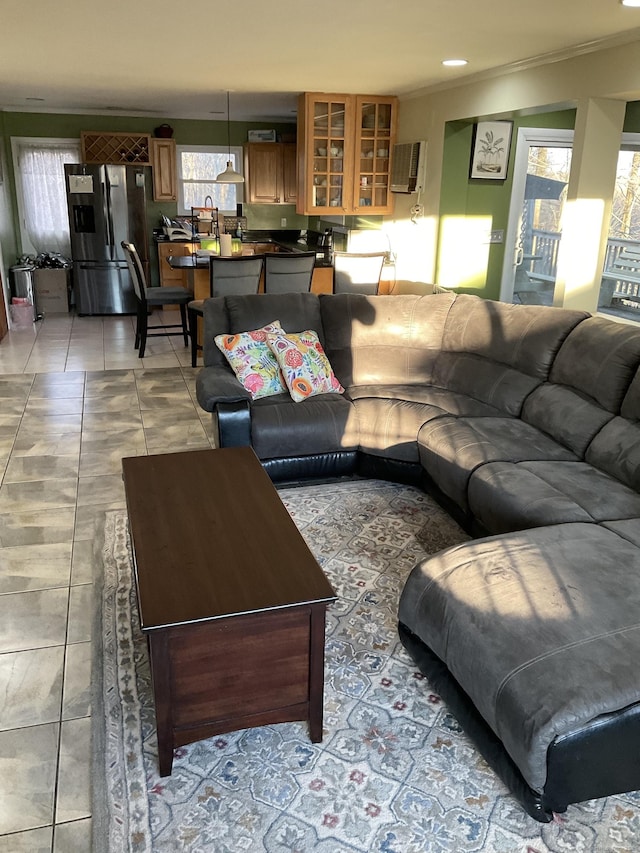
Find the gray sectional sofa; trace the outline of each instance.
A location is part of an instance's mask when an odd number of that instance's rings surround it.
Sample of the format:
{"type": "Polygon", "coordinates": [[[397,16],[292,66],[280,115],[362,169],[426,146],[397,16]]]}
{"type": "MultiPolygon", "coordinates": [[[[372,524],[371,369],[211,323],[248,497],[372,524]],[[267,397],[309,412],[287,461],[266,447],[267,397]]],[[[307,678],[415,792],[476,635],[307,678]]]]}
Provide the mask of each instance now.
{"type": "Polygon", "coordinates": [[[399,601],[399,630],[402,643],[441,694],[491,765],[535,818],[546,822],[570,803],[640,788],[640,483],[640,329],[573,311],[537,306],[514,306],[463,295],[383,296],[289,294],[208,299],[204,305],[204,367],[196,379],[199,404],[214,416],[221,446],[251,444],[274,480],[361,474],[418,483],[435,495],[477,539],[424,560],[413,569],[399,601]],[[278,318],[286,331],[316,330],[345,393],[320,395],[295,404],[287,393],[252,401],[213,342],[215,335],[256,329],[278,318]]]}

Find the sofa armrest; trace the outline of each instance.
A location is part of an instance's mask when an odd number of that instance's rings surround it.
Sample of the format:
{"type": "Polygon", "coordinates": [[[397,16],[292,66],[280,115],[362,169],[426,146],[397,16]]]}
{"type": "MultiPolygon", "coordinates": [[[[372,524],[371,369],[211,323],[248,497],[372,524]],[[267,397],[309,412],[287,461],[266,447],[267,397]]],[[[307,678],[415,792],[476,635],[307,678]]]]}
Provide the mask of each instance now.
{"type": "Polygon", "coordinates": [[[251,417],[249,401],[243,400],[232,402],[217,402],[215,409],[217,415],[218,443],[219,448],[251,446],[251,417]]]}
{"type": "Polygon", "coordinates": [[[211,412],[215,410],[218,403],[234,403],[245,400],[248,405],[251,400],[251,395],[242,385],[228,367],[222,366],[210,366],[202,369],[196,378],[196,394],[199,405],[206,411],[211,412]]]}

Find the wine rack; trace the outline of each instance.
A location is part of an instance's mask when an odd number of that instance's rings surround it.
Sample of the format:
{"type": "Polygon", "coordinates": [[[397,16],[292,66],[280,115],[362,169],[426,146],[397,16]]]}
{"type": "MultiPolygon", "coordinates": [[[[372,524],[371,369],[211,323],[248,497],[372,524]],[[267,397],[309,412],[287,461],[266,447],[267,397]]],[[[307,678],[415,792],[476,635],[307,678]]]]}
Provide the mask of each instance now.
{"type": "Polygon", "coordinates": [[[151,138],[149,134],[114,133],[94,132],[81,132],[82,159],[85,164],[126,164],[151,165],[150,142],[151,138]]]}

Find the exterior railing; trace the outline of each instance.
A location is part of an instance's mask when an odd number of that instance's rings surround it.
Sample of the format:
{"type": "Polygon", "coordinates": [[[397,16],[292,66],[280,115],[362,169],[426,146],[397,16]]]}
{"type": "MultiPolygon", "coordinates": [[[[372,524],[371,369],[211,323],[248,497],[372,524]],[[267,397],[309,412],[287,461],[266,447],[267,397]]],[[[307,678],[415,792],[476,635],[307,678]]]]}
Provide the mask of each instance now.
{"type": "MultiPolygon", "coordinates": [[[[540,229],[531,229],[524,242],[525,259],[524,266],[533,281],[538,277],[541,283],[545,282],[554,282],[557,274],[557,261],[561,232],[552,232],[540,229]]],[[[616,281],[624,281],[619,271],[614,270],[615,262],[622,251],[627,247],[638,247],[640,243],[634,240],[616,238],[612,238],[607,241],[599,301],[599,308],[605,309],[608,313],[629,315],[628,310],[623,309],[616,303],[612,304],[611,297],[614,291],[616,281]]],[[[632,313],[638,313],[639,309],[632,309],[632,313]]]]}
{"type": "MultiPolygon", "coordinates": [[[[557,268],[557,258],[561,232],[551,232],[539,229],[532,229],[531,236],[530,251],[526,253],[534,257],[531,261],[532,272],[555,279],[557,268]]],[[[611,272],[615,262],[620,253],[625,247],[638,246],[638,241],[616,238],[610,238],[607,243],[604,266],[604,272],[611,272]]]]}

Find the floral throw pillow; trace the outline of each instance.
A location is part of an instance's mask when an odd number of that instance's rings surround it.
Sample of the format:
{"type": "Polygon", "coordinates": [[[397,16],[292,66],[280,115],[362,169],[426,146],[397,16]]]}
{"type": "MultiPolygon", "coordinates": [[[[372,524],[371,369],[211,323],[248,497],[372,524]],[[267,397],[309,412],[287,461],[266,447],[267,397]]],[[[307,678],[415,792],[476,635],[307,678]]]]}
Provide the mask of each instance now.
{"type": "Polygon", "coordinates": [[[287,390],[277,361],[267,343],[267,335],[271,333],[276,335],[281,329],[281,323],[277,320],[262,328],[244,333],[219,335],[214,338],[215,343],[226,358],[238,379],[253,399],[274,395],[287,390]]]}
{"type": "Polygon", "coordinates": [[[293,400],[298,403],[311,396],[326,393],[342,393],[344,389],[336,377],[315,331],[308,330],[294,334],[267,334],[267,342],[278,362],[287,387],[293,400]]]}

